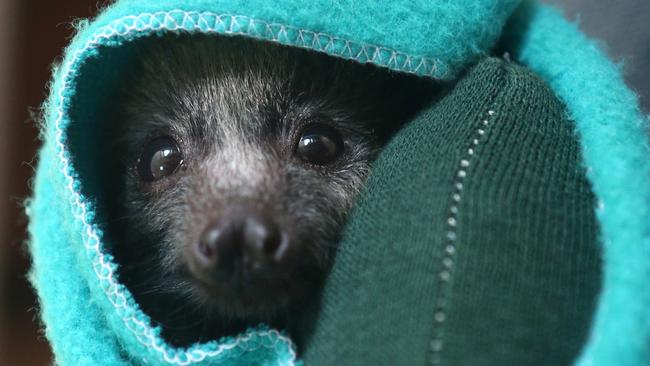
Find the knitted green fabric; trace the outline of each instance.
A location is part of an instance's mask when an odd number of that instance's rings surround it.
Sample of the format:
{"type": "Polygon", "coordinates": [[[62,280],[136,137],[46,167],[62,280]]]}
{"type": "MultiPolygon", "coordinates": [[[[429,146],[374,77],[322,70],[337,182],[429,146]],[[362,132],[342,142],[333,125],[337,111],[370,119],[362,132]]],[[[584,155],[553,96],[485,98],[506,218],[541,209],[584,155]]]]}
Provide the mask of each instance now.
{"type": "Polygon", "coordinates": [[[564,108],[544,82],[522,68],[496,59],[487,59],[472,69],[448,95],[428,109],[397,135],[378,160],[366,193],[352,219],[328,283],[315,328],[304,356],[306,364],[387,365],[568,365],[576,357],[586,338],[600,283],[598,232],[593,210],[594,199],[580,163],[579,148],[570,121],[566,120],[564,108]]]}

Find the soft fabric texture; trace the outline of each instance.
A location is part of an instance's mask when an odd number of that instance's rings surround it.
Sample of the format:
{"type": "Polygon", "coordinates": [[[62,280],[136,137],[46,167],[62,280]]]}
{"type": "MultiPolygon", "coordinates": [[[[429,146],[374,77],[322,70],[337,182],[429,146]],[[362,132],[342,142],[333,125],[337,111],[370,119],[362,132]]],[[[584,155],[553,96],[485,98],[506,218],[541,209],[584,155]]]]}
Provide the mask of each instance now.
{"type": "MultiPolygon", "coordinates": [[[[574,123],[586,173],[595,195],[604,256],[603,277],[595,318],[579,365],[639,365],[650,360],[650,205],[650,162],[643,115],[639,113],[635,97],[623,84],[618,71],[590,41],[554,11],[531,2],[514,13],[517,0],[398,1],[377,3],[368,1],[288,1],[163,0],[159,1],[123,0],[106,8],[94,21],[78,23],[79,30],[54,73],[48,97],[33,198],[28,207],[33,263],[31,278],[39,296],[45,330],[59,365],[291,365],[299,363],[292,341],[281,332],[261,326],[234,337],[178,350],[168,345],[115,276],[116,265],[102,242],[101,224],[96,213],[92,178],[82,172],[102,165],[92,159],[97,137],[94,126],[110,98],[111,93],[130,57],[130,43],[164,32],[198,32],[252,37],[310,49],[387,68],[453,82],[470,66],[494,48],[499,38],[515,58],[541,76],[564,103],[570,119],[548,116],[555,123],[574,123]]],[[[382,176],[400,176],[413,169],[426,176],[429,159],[424,155],[408,161],[410,168],[400,165],[378,165],[374,181],[382,181],[382,176]]],[[[352,216],[347,238],[371,238],[374,216],[352,216]]],[[[423,292],[408,294],[424,305],[438,294],[435,270],[422,284],[423,292]]],[[[314,336],[305,353],[309,359],[331,345],[314,336]]],[[[456,328],[453,335],[445,330],[450,349],[473,335],[456,328]]],[[[580,177],[573,175],[571,187],[581,187],[576,193],[586,206],[590,201],[580,177]]],[[[358,268],[357,258],[347,263],[344,253],[334,267],[338,272],[358,268]]],[[[557,355],[569,355],[581,344],[582,333],[576,328],[576,338],[557,355]]],[[[408,309],[395,309],[371,320],[379,324],[408,309]]],[[[440,290],[462,305],[457,287],[447,286],[440,290]]],[[[352,332],[340,342],[362,342],[363,333],[352,332]]],[[[455,273],[453,284],[465,283],[469,292],[474,282],[455,273]]],[[[459,142],[454,140],[447,146],[435,146],[433,141],[422,141],[425,147],[450,149],[459,142]]],[[[557,160],[566,162],[577,156],[573,147],[557,160]]],[[[586,300],[595,288],[573,284],[586,290],[583,295],[568,294],[586,300]]],[[[433,213],[413,207],[415,217],[430,218],[433,213]]],[[[423,342],[442,339],[437,327],[423,342]]],[[[340,326],[363,331],[362,323],[349,322],[340,326]]],[[[595,274],[591,266],[591,272],[569,277],[576,282],[595,274]]],[[[468,121],[455,116],[461,130],[469,131],[468,121]]],[[[517,191],[512,187],[503,198],[504,207],[517,191]]],[[[400,259],[389,250],[381,262],[400,259]]],[[[410,319],[428,324],[436,314],[433,308],[427,319],[410,319]]],[[[590,221],[582,210],[571,219],[590,221]]],[[[480,357],[485,348],[463,350],[480,357]]],[[[463,319],[450,313],[450,325],[463,319]]],[[[328,328],[315,328],[308,333],[316,335],[328,328]]],[[[570,142],[567,131],[554,131],[570,142]]],[[[460,109],[469,117],[480,111],[460,109]]],[[[490,221],[478,213],[477,223],[490,221]]],[[[419,119],[412,128],[426,128],[419,119]]],[[[445,258],[422,258],[443,263],[445,258]]],[[[326,292],[323,304],[332,303],[326,292]]],[[[394,211],[394,220],[400,220],[400,212],[394,211]]],[[[398,340],[405,346],[410,337],[398,340]]],[[[395,300],[386,296],[385,305],[395,300]]],[[[412,274],[406,269],[404,280],[412,274]]]]}
{"type": "Polygon", "coordinates": [[[648,23],[650,19],[650,2],[643,0],[596,1],[590,0],[547,0],[547,2],[555,4],[564,8],[569,19],[578,19],[581,30],[591,37],[598,38],[607,54],[616,61],[624,63],[623,75],[624,79],[631,89],[639,94],[641,107],[646,113],[650,112],[650,75],[647,71],[650,67],[650,33],[648,29],[648,23]]]}
{"type": "Polygon", "coordinates": [[[579,133],[588,177],[599,200],[597,215],[601,224],[604,249],[604,274],[601,298],[589,341],[579,365],[640,365],[650,363],[650,292],[648,288],[650,281],[650,183],[650,146],[648,136],[648,118],[641,113],[637,97],[624,85],[619,68],[605,58],[596,45],[581,34],[575,25],[569,24],[553,9],[529,3],[518,11],[507,33],[513,37],[508,42],[515,56],[546,80],[566,104],[579,133]]]}
{"type": "Polygon", "coordinates": [[[285,0],[269,2],[262,0],[160,0],[156,1],[124,0],[109,7],[90,24],[81,23],[82,32],[76,37],[72,46],[81,47],[92,37],[107,35],[112,29],[121,34],[119,42],[161,30],[180,30],[244,35],[325,52],[346,58],[387,66],[393,69],[438,78],[451,79],[469,62],[492,46],[497,39],[506,20],[520,0],[393,1],[384,2],[345,0],[329,1],[305,1],[285,0]]]}
{"type": "Polygon", "coordinates": [[[563,106],[544,82],[523,68],[497,59],[486,59],[473,68],[450,93],[423,112],[397,134],[378,159],[373,174],[349,224],[323,295],[314,330],[304,355],[305,364],[394,365],[569,365],[578,355],[588,333],[600,284],[600,248],[596,241],[598,230],[594,211],[595,201],[583,169],[573,125],[567,120],[563,106]]]}

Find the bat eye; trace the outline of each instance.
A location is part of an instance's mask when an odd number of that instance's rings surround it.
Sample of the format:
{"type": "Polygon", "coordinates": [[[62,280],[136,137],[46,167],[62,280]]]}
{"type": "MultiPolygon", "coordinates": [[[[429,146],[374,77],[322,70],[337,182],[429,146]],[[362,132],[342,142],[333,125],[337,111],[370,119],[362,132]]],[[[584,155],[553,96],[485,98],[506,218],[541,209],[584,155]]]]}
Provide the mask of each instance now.
{"type": "Polygon", "coordinates": [[[309,127],[303,131],[296,148],[296,153],[300,159],[311,164],[322,165],[326,165],[332,163],[340,156],[343,151],[343,140],[339,131],[332,127],[324,125],[316,125],[309,127]]]}
{"type": "Polygon", "coordinates": [[[161,136],[149,141],[145,146],[138,161],[138,173],[142,180],[149,182],[156,181],[174,174],[178,168],[182,165],[183,161],[182,154],[178,145],[175,140],[167,136],[161,136]]]}

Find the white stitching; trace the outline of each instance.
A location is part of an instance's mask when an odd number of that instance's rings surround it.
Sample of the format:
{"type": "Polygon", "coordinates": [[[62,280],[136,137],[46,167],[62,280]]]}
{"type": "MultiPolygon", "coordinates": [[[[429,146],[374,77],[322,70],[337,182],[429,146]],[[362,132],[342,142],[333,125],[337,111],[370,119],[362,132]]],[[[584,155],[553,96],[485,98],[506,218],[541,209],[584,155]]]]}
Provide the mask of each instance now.
{"type": "MultiPolygon", "coordinates": [[[[467,175],[467,169],[472,164],[472,160],[475,156],[475,149],[485,136],[485,130],[490,124],[495,114],[494,110],[488,110],[487,115],[483,120],[480,127],[475,131],[476,135],[471,139],[471,147],[467,148],[466,154],[460,161],[454,176],[453,192],[451,196],[452,203],[449,209],[446,223],[447,229],[445,250],[441,260],[442,268],[438,274],[440,281],[440,288],[434,315],[434,320],[437,326],[441,326],[446,320],[447,298],[444,296],[445,292],[445,287],[449,286],[453,274],[454,258],[456,251],[456,241],[458,237],[457,229],[459,220],[459,204],[462,199],[462,194],[464,187],[464,180],[467,175]]],[[[438,365],[441,361],[440,354],[444,347],[444,341],[440,332],[436,332],[429,345],[432,355],[430,359],[432,365],[438,365]]]]}

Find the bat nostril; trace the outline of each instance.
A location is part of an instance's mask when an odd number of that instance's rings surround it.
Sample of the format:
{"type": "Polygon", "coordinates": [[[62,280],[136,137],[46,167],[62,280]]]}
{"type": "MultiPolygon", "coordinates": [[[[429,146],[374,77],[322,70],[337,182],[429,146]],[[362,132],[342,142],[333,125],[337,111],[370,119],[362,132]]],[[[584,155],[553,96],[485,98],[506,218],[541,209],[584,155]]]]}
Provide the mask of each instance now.
{"type": "Polygon", "coordinates": [[[211,223],[205,228],[199,239],[195,244],[193,250],[194,261],[201,277],[212,277],[220,279],[254,276],[266,276],[281,273],[287,262],[289,250],[289,236],[273,218],[255,211],[243,210],[233,212],[226,217],[211,223]]]}
{"type": "Polygon", "coordinates": [[[202,270],[209,271],[213,271],[218,270],[222,271],[231,269],[234,262],[237,261],[237,227],[232,221],[217,221],[207,226],[194,246],[194,256],[202,270]]]}
{"type": "Polygon", "coordinates": [[[219,228],[213,226],[206,229],[198,242],[197,248],[198,252],[197,254],[203,257],[208,260],[214,257],[216,253],[216,244],[219,238],[220,231],[219,228]]]}
{"type": "Polygon", "coordinates": [[[283,259],[288,243],[287,235],[283,232],[278,224],[273,220],[267,217],[259,216],[249,216],[246,221],[244,233],[244,243],[247,248],[256,259],[265,263],[272,262],[279,262],[283,259]]]}

